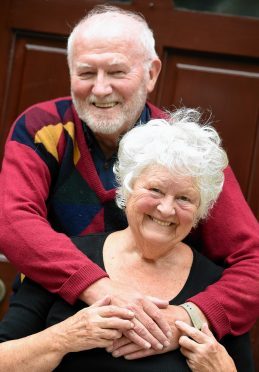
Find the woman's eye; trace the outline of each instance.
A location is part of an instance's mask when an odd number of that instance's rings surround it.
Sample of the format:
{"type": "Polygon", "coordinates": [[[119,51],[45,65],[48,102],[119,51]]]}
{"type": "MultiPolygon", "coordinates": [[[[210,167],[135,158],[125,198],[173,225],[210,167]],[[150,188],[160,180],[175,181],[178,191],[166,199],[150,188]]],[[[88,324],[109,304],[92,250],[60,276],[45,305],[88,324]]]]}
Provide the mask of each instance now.
{"type": "Polygon", "coordinates": [[[155,193],[161,193],[161,190],[157,188],[150,188],[150,192],[151,191],[155,193]]]}
{"type": "Polygon", "coordinates": [[[180,200],[186,202],[190,202],[191,201],[190,198],[184,195],[182,195],[177,198],[180,200]]]}

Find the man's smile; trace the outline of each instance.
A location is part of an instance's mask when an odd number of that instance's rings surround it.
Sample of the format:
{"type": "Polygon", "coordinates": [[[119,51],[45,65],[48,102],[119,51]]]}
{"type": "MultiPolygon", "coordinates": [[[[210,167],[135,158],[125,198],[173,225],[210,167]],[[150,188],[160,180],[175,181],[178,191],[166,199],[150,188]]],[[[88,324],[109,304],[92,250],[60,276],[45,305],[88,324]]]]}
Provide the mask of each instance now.
{"type": "Polygon", "coordinates": [[[98,108],[111,108],[117,105],[119,103],[117,102],[110,102],[104,103],[98,102],[94,102],[93,105],[98,108]]]}

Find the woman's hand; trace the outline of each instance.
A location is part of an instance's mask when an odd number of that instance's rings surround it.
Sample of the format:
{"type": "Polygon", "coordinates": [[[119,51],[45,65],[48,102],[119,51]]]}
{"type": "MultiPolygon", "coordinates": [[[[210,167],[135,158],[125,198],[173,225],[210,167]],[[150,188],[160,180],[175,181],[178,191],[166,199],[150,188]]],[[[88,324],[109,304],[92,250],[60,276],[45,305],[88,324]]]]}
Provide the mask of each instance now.
{"type": "Polygon", "coordinates": [[[89,349],[99,347],[106,347],[112,344],[113,341],[121,336],[123,331],[131,329],[133,326],[132,319],[135,314],[127,309],[118,307],[110,304],[110,298],[106,296],[91,306],[78,312],[73,316],[40,332],[19,339],[7,341],[0,344],[0,371],[26,372],[33,371],[41,372],[52,371],[58,366],[65,354],[89,349]]]}
{"type": "Polygon", "coordinates": [[[119,283],[108,278],[102,278],[94,283],[83,292],[80,297],[81,300],[89,304],[96,300],[96,293],[99,296],[104,293],[110,296],[112,304],[118,306],[132,310],[135,315],[133,321],[135,329],[124,333],[129,340],[137,345],[142,349],[147,349],[152,348],[159,351],[163,345],[167,344],[168,340],[171,336],[171,330],[169,325],[164,316],[162,316],[161,309],[168,307],[168,301],[163,300],[153,297],[146,296],[135,290],[129,285],[119,283]]]}
{"type": "Polygon", "coordinates": [[[176,321],[175,324],[178,329],[183,335],[179,338],[180,350],[185,357],[189,368],[194,372],[223,372],[227,371],[230,372],[236,372],[237,370],[232,359],[224,347],[217,341],[205,322],[201,331],[198,330],[181,321],[176,321]]]}
{"type": "MultiPolygon", "coordinates": [[[[106,349],[109,353],[110,351],[114,357],[124,356],[128,360],[141,358],[174,350],[179,347],[178,341],[180,336],[180,332],[175,326],[175,321],[178,319],[182,319],[186,321],[190,321],[189,317],[186,311],[182,308],[178,306],[169,305],[166,309],[160,309],[163,316],[168,323],[170,327],[171,331],[171,337],[168,338],[168,343],[164,345],[164,347],[159,349],[149,348],[145,348],[141,347],[135,343],[131,342],[129,338],[124,336],[121,338],[114,341],[112,346],[111,346],[106,349]]],[[[130,331],[126,333],[124,331],[124,335],[127,335],[130,331]]]]}
{"type": "Polygon", "coordinates": [[[76,352],[93,348],[102,347],[107,347],[112,345],[113,341],[121,337],[123,332],[133,328],[132,318],[134,317],[134,313],[130,310],[113,305],[110,305],[111,300],[106,295],[106,297],[87,308],[81,310],[71,317],[62,322],[51,327],[55,338],[60,344],[64,354],[71,352],[76,352]]]}

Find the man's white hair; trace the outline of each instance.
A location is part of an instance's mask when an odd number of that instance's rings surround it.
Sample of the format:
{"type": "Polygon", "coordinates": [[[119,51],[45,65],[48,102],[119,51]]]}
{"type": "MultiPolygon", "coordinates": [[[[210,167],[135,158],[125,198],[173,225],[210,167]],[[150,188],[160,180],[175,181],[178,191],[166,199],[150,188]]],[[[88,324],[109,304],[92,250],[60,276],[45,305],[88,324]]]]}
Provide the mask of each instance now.
{"type": "MultiPolygon", "coordinates": [[[[116,22],[121,19],[123,20],[123,17],[132,22],[132,31],[134,31],[134,38],[136,33],[138,38],[135,42],[139,41],[140,49],[142,52],[144,51],[146,55],[146,64],[149,65],[151,61],[158,58],[155,48],[155,42],[153,32],[149,27],[145,19],[141,14],[130,11],[125,10],[115,6],[107,5],[97,5],[83,18],[79,22],[74,28],[71,33],[68,39],[67,46],[67,54],[68,64],[71,72],[72,63],[73,47],[75,38],[83,27],[87,25],[90,21],[102,26],[104,20],[108,20],[114,18],[114,23],[116,26],[116,22]]],[[[130,32],[128,36],[131,37],[131,33],[130,32]]]]}
{"type": "Polygon", "coordinates": [[[161,165],[177,176],[191,176],[200,194],[200,203],[197,214],[197,221],[201,218],[205,218],[218,197],[222,189],[224,180],[224,175],[223,171],[228,163],[227,155],[221,146],[221,140],[216,130],[209,124],[201,125],[200,120],[201,114],[198,110],[183,108],[171,113],[167,112],[167,119],[157,119],[151,120],[146,124],[138,126],[134,128],[124,135],[119,145],[118,160],[114,167],[114,171],[118,184],[116,202],[120,208],[124,208],[127,202],[128,195],[132,192],[132,187],[136,179],[141,173],[146,168],[153,165],[161,165]]]}

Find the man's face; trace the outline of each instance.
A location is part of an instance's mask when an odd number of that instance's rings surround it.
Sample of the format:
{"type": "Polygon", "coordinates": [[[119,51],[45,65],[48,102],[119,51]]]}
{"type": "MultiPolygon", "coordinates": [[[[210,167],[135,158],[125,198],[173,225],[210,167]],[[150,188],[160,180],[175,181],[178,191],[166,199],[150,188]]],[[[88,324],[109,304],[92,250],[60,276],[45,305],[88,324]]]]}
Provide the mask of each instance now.
{"type": "Polygon", "coordinates": [[[150,73],[145,63],[144,55],[139,44],[122,37],[102,37],[96,36],[86,37],[87,32],[78,35],[74,43],[71,72],[71,92],[75,107],[81,119],[84,120],[94,133],[107,134],[116,134],[120,135],[133,126],[140,115],[145,104],[148,92],[152,91],[154,84],[151,82],[150,73]]]}

